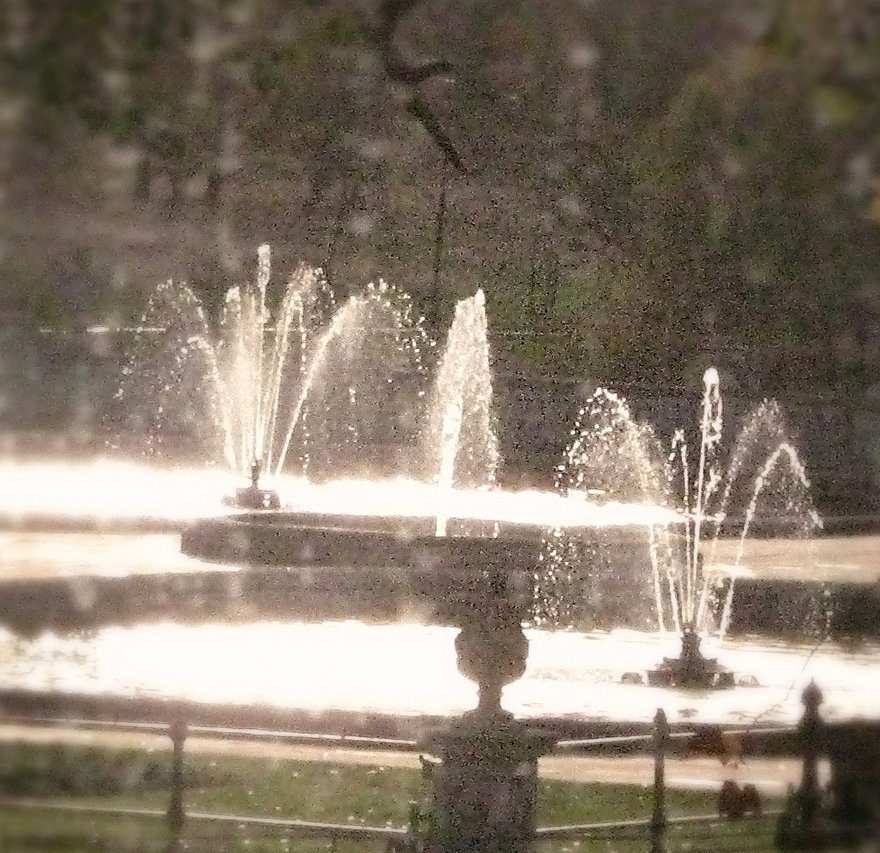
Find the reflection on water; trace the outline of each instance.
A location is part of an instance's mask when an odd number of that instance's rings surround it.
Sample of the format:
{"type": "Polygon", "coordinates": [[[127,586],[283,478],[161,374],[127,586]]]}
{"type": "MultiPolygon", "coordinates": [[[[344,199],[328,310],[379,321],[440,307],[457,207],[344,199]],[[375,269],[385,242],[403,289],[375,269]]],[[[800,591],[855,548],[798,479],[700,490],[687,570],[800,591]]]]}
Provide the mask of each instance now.
{"type": "Polygon", "coordinates": [[[225,568],[235,571],[236,567],[227,567],[217,564],[207,564],[180,553],[180,537],[176,534],[121,535],[109,533],[48,533],[22,530],[0,531],[0,579],[98,576],[115,577],[173,572],[221,571],[225,568]]]}
{"type": "MultiPolygon", "coordinates": [[[[0,686],[47,690],[176,697],[208,702],[257,703],[311,710],[332,709],[400,714],[457,714],[475,706],[475,687],[457,673],[453,645],[455,629],[409,625],[371,626],[353,622],[314,624],[264,622],[235,626],[219,625],[185,626],[166,624],[104,629],[87,636],[66,639],[48,633],[28,642],[5,634],[0,638],[0,686]]],[[[827,697],[822,711],[828,719],[876,713],[880,668],[876,647],[852,654],[832,646],[792,648],[765,642],[730,642],[707,650],[739,673],[754,675],[761,686],[714,692],[681,692],[619,683],[622,672],[655,666],[661,654],[678,651],[676,638],[633,632],[593,634],[529,631],[530,653],[526,675],[505,690],[504,706],[518,715],[531,717],[569,715],[584,719],[650,720],[659,706],[664,708],[671,719],[736,723],[760,722],[793,723],[799,718],[801,689],[814,678],[827,697]]]]}

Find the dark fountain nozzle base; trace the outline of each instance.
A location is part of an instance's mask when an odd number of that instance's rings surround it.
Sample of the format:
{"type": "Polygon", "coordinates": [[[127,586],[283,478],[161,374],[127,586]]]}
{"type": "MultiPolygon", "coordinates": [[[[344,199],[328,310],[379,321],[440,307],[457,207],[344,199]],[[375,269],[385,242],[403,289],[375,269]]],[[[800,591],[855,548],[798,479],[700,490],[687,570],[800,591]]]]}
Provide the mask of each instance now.
{"type": "Polygon", "coordinates": [[[237,489],[234,497],[229,499],[228,503],[238,508],[255,510],[260,509],[276,509],[280,508],[280,500],[277,492],[273,490],[259,488],[252,486],[237,489]]]}
{"type": "Polygon", "coordinates": [[[260,488],[259,481],[261,470],[261,464],[260,460],[254,460],[251,465],[251,484],[246,487],[236,489],[234,497],[226,499],[225,503],[239,508],[255,510],[262,509],[280,509],[280,500],[277,492],[273,490],[260,488]]]}
{"type": "Polygon", "coordinates": [[[647,673],[648,684],[652,686],[698,689],[723,689],[735,687],[734,673],[730,670],[717,662],[716,658],[706,658],[700,650],[700,636],[692,625],[686,625],[683,629],[681,641],[681,652],[679,657],[673,658],[664,657],[660,665],[647,673]]]}

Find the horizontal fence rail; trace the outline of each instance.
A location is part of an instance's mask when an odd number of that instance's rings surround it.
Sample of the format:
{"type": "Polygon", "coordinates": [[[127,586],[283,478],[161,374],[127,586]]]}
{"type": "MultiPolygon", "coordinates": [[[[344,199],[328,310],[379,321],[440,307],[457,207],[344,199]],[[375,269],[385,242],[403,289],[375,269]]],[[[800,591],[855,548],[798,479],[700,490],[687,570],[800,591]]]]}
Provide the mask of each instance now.
{"type": "MultiPolygon", "coordinates": [[[[561,840],[575,840],[582,839],[597,840],[603,838],[619,838],[622,831],[631,830],[642,830],[632,837],[645,838],[652,825],[651,819],[632,819],[620,821],[612,821],[536,828],[536,836],[540,841],[561,840]]],[[[666,819],[666,827],[704,826],[708,827],[728,825],[730,821],[716,814],[704,814],[673,817],[666,819]]],[[[768,809],[753,817],[753,819],[774,818],[782,813],[782,809],[768,809]]]]}
{"type": "MultiPolygon", "coordinates": [[[[419,746],[416,740],[375,737],[356,735],[291,731],[243,727],[233,727],[187,724],[188,736],[235,741],[263,741],[301,745],[311,745],[365,749],[405,751],[418,751],[419,746]]],[[[135,721],[12,715],[4,715],[0,711],[0,722],[10,725],[19,725],[37,728],[63,728],[110,732],[114,731],[153,735],[166,735],[169,727],[167,723],[135,721]]]]}
{"type": "MultiPolygon", "coordinates": [[[[384,844],[387,851],[421,850],[414,826],[396,827],[314,822],[288,818],[188,811],[184,806],[184,746],[187,738],[198,738],[320,746],[361,750],[391,750],[414,753],[421,747],[418,739],[300,731],[254,725],[211,725],[199,720],[199,706],[194,704],[112,699],[88,698],[87,708],[97,716],[82,716],[83,698],[74,696],[68,704],[60,694],[45,697],[28,714],[23,691],[0,691],[0,724],[48,729],[59,728],[142,734],[170,738],[172,755],[168,785],[170,800],[167,810],[45,800],[27,797],[0,797],[0,809],[118,817],[166,823],[171,845],[180,842],[185,825],[190,833],[198,825],[239,832],[318,839],[329,842],[348,841],[384,844]],[[127,710],[135,719],[120,718],[127,710]]],[[[553,752],[559,755],[648,754],[654,756],[653,801],[652,814],[647,818],[536,828],[535,843],[614,839],[643,840],[653,853],[663,853],[667,834],[687,831],[689,841],[694,837],[691,828],[705,829],[706,838],[739,814],[705,814],[677,817],[666,814],[664,762],[671,755],[718,754],[717,749],[734,742],[739,757],[757,753],[794,755],[808,759],[801,753],[804,719],[799,726],[777,726],[761,728],[698,726],[672,731],[663,712],[659,710],[650,733],[562,739],[553,752]]],[[[746,816],[758,826],[783,815],[783,810],[763,810],[758,803],[746,816]]]]}
{"type": "MultiPolygon", "coordinates": [[[[421,733],[445,725],[444,717],[426,717],[392,721],[358,714],[311,715],[272,707],[212,705],[186,701],[169,701],[146,697],[106,697],[83,694],[56,694],[19,689],[0,689],[0,722],[39,727],[66,726],[73,728],[114,730],[163,735],[172,721],[186,721],[190,736],[231,740],[275,741],[294,744],[419,752],[421,733]],[[362,733],[350,733],[344,729],[358,725],[362,733]],[[400,736],[383,734],[390,729],[400,731],[400,736]],[[363,730],[375,730],[378,734],[365,734],[363,730]],[[323,730],[309,730],[320,724],[323,730]]],[[[688,724],[679,728],[671,727],[665,742],[668,756],[678,753],[716,755],[722,742],[736,742],[745,754],[798,756],[797,726],[723,726],[711,724],[688,724]]],[[[644,724],[642,732],[634,734],[605,734],[558,739],[553,754],[650,754],[655,750],[652,724],[644,724]]],[[[556,722],[536,720],[534,726],[555,731],[556,722]]]]}
{"type": "MultiPolygon", "coordinates": [[[[188,810],[185,814],[187,821],[207,823],[282,832],[293,837],[356,841],[371,840],[399,840],[407,837],[407,828],[341,824],[292,819],[238,815],[225,813],[208,813],[188,810]]],[[[75,813],[86,815],[128,817],[139,819],[167,819],[165,810],[127,807],[115,807],[84,803],[57,803],[43,800],[24,798],[0,798],[0,808],[27,810],[40,810],[75,813]]]]}

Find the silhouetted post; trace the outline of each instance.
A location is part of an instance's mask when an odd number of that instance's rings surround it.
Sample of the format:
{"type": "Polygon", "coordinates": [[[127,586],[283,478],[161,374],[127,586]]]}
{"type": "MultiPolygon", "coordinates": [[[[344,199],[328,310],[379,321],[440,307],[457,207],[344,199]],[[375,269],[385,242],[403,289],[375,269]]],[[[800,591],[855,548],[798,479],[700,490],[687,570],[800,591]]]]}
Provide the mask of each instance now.
{"type": "Polygon", "coordinates": [[[828,839],[826,834],[827,826],[823,829],[820,811],[822,803],[822,797],[818,779],[818,761],[823,745],[823,725],[819,712],[823,694],[812,680],[802,693],[804,712],[798,727],[799,742],[802,754],[802,771],[800,787],[795,791],[790,790],[785,807],[777,823],[775,838],[776,848],[784,850],[812,850],[821,848],[828,839]]]}
{"type": "Polygon", "coordinates": [[[665,799],[665,753],[669,735],[669,728],[667,718],[662,708],[657,710],[654,720],[654,753],[655,759],[654,774],[653,807],[650,827],[651,837],[651,853],[663,853],[666,824],[665,799]]]}
{"type": "Polygon", "coordinates": [[[800,726],[800,736],[803,753],[802,775],[799,795],[803,822],[808,825],[816,818],[821,800],[821,794],[818,778],[818,762],[821,749],[822,733],[822,720],[818,710],[822,700],[822,692],[812,680],[804,690],[802,696],[804,711],[800,726]]]}
{"type": "Polygon", "coordinates": [[[179,718],[174,720],[169,727],[168,734],[172,741],[172,748],[171,797],[167,814],[170,837],[167,851],[173,851],[179,849],[185,816],[183,801],[184,777],[184,771],[183,758],[184,744],[187,734],[187,726],[185,721],[179,718]]]}

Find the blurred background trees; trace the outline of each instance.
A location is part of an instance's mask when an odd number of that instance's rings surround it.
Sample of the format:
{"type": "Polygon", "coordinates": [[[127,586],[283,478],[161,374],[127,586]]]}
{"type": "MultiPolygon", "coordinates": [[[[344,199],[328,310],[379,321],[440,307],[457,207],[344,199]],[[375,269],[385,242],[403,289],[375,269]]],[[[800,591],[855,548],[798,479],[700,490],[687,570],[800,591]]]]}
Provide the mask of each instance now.
{"type": "Polygon", "coordinates": [[[39,325],[124,324],[137,315],[146,291],[167,277],[186,278],[216,305],[229,285],[251,274],[258,242],[271,242],[280,275],[302,261],[323,265],[341,294],[380,276],[409,291],[440,330],[456,299],[484,287],[492,320],[493,350],[501,371],[675,387],[696,382],[710,361],[737,383],[771,394],[861,392],[877,387],[880,359],[880,7],[878,0],[745,0],[724,4],[703,0],[477,0],[5,0],[0,14],[0,309],[39,325]]]}

